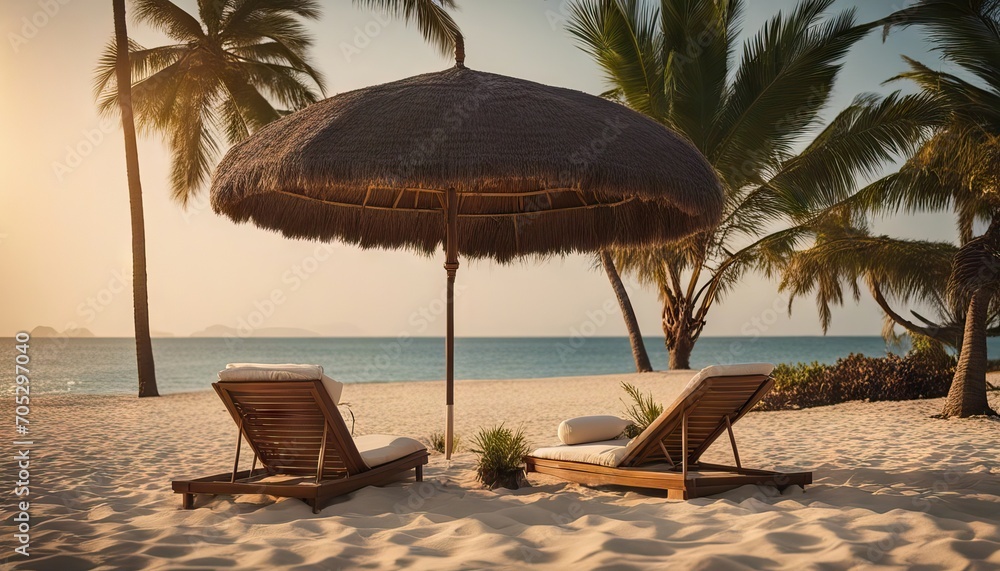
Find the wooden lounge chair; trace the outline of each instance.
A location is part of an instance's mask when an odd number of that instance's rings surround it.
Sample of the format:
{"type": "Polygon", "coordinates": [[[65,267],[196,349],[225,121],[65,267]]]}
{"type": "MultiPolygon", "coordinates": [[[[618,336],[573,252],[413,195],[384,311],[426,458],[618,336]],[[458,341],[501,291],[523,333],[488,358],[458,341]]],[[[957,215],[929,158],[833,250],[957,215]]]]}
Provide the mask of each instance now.
{"type": "Polygon", "coordinates": [[[328,499],[368,486],[385,483],[399,478],[402,472],[414,469],[416,481],[422,481],[422,466],[428,462],[428,452],[424,445],[410,438],[376,435],[352,437],[336,405],[339,395],[332,397],[322,379],[307,380],[221,380],[213,385],[238,426],[235,464],[232,472],[194,479],[172,481],[173,492],[183,494],[183,508],[192,509],[195,494],[262,494],[303,499],[317,513],[328,499]],[[250,470],[239,470],[241,444],[245,439],[253,451],[254,459],[250,470]]]}
{"type": "Polygon", "coordinates": [[[812,483],[812,472],[783,473],[742,467],[732,425],[756,405],[772,386],[774,381],[770,376],[773,366],[766,363],[708,367],[694,377],[671,407],[667,408],[643,433],[631,440],[615,440],[569,446],[558,446],[539,449],[525,458],[527,471],[540,473],[587,485],[618,485],[630,487],[665,490],[669,499],[687,499],[720,493],[748,484],[774,486],[781,490],[791,485],[805,486],[812,483]],[[703,453],[723,434],[727,434],[733,451],[735,467],[699,462],[703,453]]]}

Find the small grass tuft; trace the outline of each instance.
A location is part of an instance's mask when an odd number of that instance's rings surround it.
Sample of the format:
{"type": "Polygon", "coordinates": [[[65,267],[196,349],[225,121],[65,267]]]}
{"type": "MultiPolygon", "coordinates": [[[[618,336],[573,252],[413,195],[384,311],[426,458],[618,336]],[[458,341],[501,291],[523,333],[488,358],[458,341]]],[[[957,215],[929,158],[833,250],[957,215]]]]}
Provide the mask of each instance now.
{"type": "Polygon", "coordinates": [[[642,394],[636,386],[622,381],[621,386],[632,402],[627,402],[622,398],[622,402],[626,407],[623,414],[633,423],[623,431],[624,438],[634,438],[644,431],[663,411],[663,405],[654,401],[651,393],[642,394]]]}
{"type": "MultiPolygon", "coordinates": [[[[445,453],[445,432],[432,432],[427,438],[427,443],[431,449],[438,453],[443,454],[445,453]]],[[[453,453],[458,452],[461,448],[461,438],[457,433],[453,437],[453,453]]]]}
{"type": "Polygon", "coordinates": [[[501,424],[494,427],[481,429],[473,440],[473,452],[479,456],[477,464],[477,479],[489,489],[500,487],[515,489],[528,485],[524,472],[524,456],[530,452],[523,430],[519,428],[516,432],[501,424]]]}

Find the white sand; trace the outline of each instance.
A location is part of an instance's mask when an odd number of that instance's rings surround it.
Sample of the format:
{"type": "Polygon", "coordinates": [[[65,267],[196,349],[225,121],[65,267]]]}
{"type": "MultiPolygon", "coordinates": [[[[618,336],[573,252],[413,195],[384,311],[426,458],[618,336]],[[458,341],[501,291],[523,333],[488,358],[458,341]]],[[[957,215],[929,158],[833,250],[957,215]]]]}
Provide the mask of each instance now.
{"type": "MultiPolygon", "coordinates": [[[[170,492],[170,479],[230,471],[236,428],[213,392],[201,392],[141,400],[132,397],[48,396],[32,400],[32,536],[30,564],[22,568],[45,569],[228,567],[314,569],[390,569],[523,568],[528,564],[551,569],[646,569],[669,562],[681,569],[841,569],[882,565],[944,569],[1000,568],[1000,422],[991,419],[939,420],[930,418],[943,405],[940,400],[893,403],[855,403],[791,412],[752,413],[736,425],[743,463],[752,467],[814,470],[815,485],[778,494],[750,486],[720,496],[679,503],[620,489],[591,489],[532,474],[533,487],[514,492],[481,490],[474,482],[470,452],[458,454],[451,466],[434,454],[421,485],[409,481],[354,492],[314,515],[302,501],[258,496],[199,496],[197,510],[180,510],[180,497],[170,492]]],[[[477,427],[497,422],[523,426],[534,445],[554,444],[556,423],[567,416],[620,412],[618,381],[628,380],[668,402],[690,374],[659,374],[522,381],[460,381],[457,391],[457,430],[467,438],[477,427]]],[[[395,383],[379,385],[349,385],[344,393],[358,418],[357,433],[388,432],[421,437],[442,426],[442,383],[395,383]]],[[[729,447],[720,441],[705,459],[730,460],[729,447]]],[[[14,472],[8,454],[3,464],[8,485],[14,472]]],[[[3,557],[11,556],[10,534],[5,532],[3,557]]],[[[991,393],[992,406],[1000,408],[1000,393],[991,393]]],[[[10,530],[11,511],[4,511],[5,530],[10,530]]]]}

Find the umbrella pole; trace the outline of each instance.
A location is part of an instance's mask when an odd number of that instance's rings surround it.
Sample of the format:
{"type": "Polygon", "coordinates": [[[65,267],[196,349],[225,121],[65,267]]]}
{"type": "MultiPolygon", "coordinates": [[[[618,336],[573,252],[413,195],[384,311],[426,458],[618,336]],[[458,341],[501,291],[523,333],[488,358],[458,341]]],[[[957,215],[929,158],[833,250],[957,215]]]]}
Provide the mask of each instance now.
{"type": "Polygon", "coordinates": [[[446,260],[444,266],[447,273],[446,318],[446,397],[447,413],[445,437],[445,451],[446,459],[450,459],[453,451],[454,433],[453,429],[454,419],[453,411],[454,401],[454,284],[459,264],[458,259],[457,226],[458,203],[457,194],[455,188],[449,188],[447,194],[446,217],[446,238],[445,242],[446,260]]]}

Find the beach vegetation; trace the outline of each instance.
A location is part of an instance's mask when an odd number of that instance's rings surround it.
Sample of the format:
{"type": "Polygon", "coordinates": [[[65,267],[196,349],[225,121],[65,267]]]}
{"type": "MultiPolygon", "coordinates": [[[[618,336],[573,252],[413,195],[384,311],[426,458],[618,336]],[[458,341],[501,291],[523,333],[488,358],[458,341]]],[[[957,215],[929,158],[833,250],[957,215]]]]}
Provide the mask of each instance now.
{"type": "Polygon", "coordinates": [[[622,381],[621,386],[629,400],[621,399],[624,406],[624,416],[632,422],[623,432],[622,437],[631,439],[639,435],[654,421],[663,413],[663,405],[655,401],[651,393],[643,394],[635,385],[622,381]]]}
{"type": "Polygon", "coordinates": [[[956,361],[955,357],[947,350],[943,342],[930,337],[918,334],[908,334],[910,341],[910,348],[907,353],[907,357],[922,361],[932,365],[940,365],[946,367],[955,365],[956,361]]]}
{"type": "Polygon", "coordinates": [[[774,386],[773,391],[778,392],[793,390],[796,387],[814,384],[829,370],[830,366],[814,361],[810,363],[778,364],[771,373],[774,380],[774,386]]]}
{"type": "Polygon", "coordinates": [[[896,329],[901,326],[911,337],[931,339],[957,350],[961,347],[964,324],[964,309],[947,295],[952,262],[959,247],[945,242],[900,239],[872,234],[869,221],[863,213],[843,214],[823,227],[814,227],[814,240],[810,247],[789,255],[781,271],[780,291],[788,295],[789,309],[797,298],[814,295],[822,329],[825,334],[832,323],[834,306],[843,304],[846,299],[860,300],[866,290],[884,313],[882,336],[891,344],[898,345],[904,340],[896,329]],[[908,317],[902,307],[910,308],[908,317]]]}
{"type": "MultiPolygon", "coordinates": [[[[432,450],[441,454],[445,454],[446,438],[445,433],[441,431],[437,431],[432,433],[427,437],[426,442],[432,450]]],[[[457,452],[460,450],[461,442],[461,438],[457,433],[453,437],[453,452],[457,452]]]]}
{"type": "Polygon", "coordinates": [[[830,405],[853,401],[895,401],[942,397],[946,395],[955,369],[955,359],[946,355],[947,359],[929,359],[926,353],[912,353],[902,357],[892,354],[882,357],[867,357],[858,353],[839,359],[832,366],[815,363],[779,364],[772,373],[776,386],[758,403],[757,410],[787,410],[830,405]]]}
{"type": "Polygon", "coordinates": [[[130,209],[131,235],[133,320],[136,348],[138,397],[152,397],[159,396],[155,373],[155,367],[149,322],[148,293],[144,218],[132,90],[128,81],[131,63],[129,57],[117,57],[117,48],[125,46],[129,43],[126,17],[125,0],[113,0],[114,35],[110,48],[114,57],[105,56],[104,64],[109,97],[113,96],[120,117],[124,136],[127,180],[130,209]],[[115,83],[114,78],[120,79],[120,83],[115,83]]]}
{"type": "MultiPolygon", "coordinates": [[[[224,143],[237,144],[263,125],[317,100],[324,92],[324,76],[310,64],[308,50],[313,44],[301,21],[319,19],[320,3],[314,0],[271,2],[264,0],[198,0],[197,17],[168,0],[132,0],[134,20],[168,35],[170,44],[148,49],[129,38],[126,27],[125,0],[113,1],[115,32],[98,61],[94,83],[100,113],[106,116],[121,116],[125,134],[132,235],[134,317],[140,397],[158,395],[149,328],[145,238],[136,132],[161,134],[173,155],[170,176],[173,198],[187,206],[208,178],[224,143]]],[[[444,53],[452,50],[461,31],[447,11],[456,8],[455,0],[355,0],[355,4],[415,23],[423,37],[444,53]]]]}
{"type": "Polygon", "coordinates": [[[502,424],[482,429],[474,436],[472,452],[477,456],[476,470],[477,478],[488,489],[500,488],[517,489],[528,485],[524,469],[524,458],[529,452],[529,447],[522,429],[512,430],[502,424]]]}
{"type": "Polygon", "coordinates": [[[456,0],[353,0],[354,4],[393,17],[401,18],[407,23],[415,23],[424,40],[438,49],[441,54],[446,56],[451,55],[455,47],[455,37],[461,34],[460,29],[448,12],[457,8],[456,0]]]}
{"type": "MultiPolygon", "coordinates": [[[[133,0],[134,20],[168,36],[170,44],[148,48],[130,39],[128,49],[131,65],[132,101],[140,131],[164,137],[172,158],[170,177],[173,199],[186,206],[208,179],[224,146],[236,144],[267,123],[318,100],[324,92],[324,76],[312,66],[308,52],[314,42],[302,24],[302,20],[314,20],[320,17],[320,3],[312,0],[273,3],[262,0],[199,1],[197,14],[190,14],[168,0],[133,0]]],[[[109,43],[98,62],[95,80],[99,109],[103,114],[114,114],[118,103],[117,80],[112,71],[118,48],[109,43]]]]}
{"type": "Polygon", "coordinates": [[[861,230],[826,239],[819,235],[812,249],[796,256],[788,267],[800,275],[785,276],[785,286],[790,278],[793,292],[815,291],[825,324],[831,303],[843,303],[843,289],[850,289],[858,300],[862,280],[887,316],[885,333],[891,336],[896,325],[958,349],[958,362],[942,414],[947,417],[994,415],[987,398],[987,336],[1000,333],[1000,192],[1000,64],[992,54],[1000,47],[1000,0],[947,1],[920,0],[883,20],[885,35],[895,28],[920,26],[944,61],[959,72],[944,71],[904,57],[909,69],[892,80],[913,83],[939,111],[911,143],[915,148],[900,169],[869,186],[850,207],[853,217],[891,214],[896,212],[951,211],[956,215],[958,245],[868,236],[863,223],[850,225],[861,230]],[[929,320],[911,309],[912,319],[895,310],[887,300],[893,297],[901,303],[930,305],[939,316],[929,320]]]}
{"type": "Polygon", "coordinates": [[[665,0],[653,3],[612,0],[579,0],[571,6],[568,29],[604,72],[608,88],[605,95],[681,133],[705,155],[719,175],[727,200],[721,221],[714,227],[672,244],[614,250],[613,261],[619,271],[656,290],[661,300],[661,322],[671,369],[690,369],[690,355],[707,322],[711,309],[752,270],[772,276],[789,250],[812,236],[801,228],[831,214],[829,210],[857,193],[856,179],[875,176],[882,167],[911,152],[913,144],[939,110],[927,95],[860,95],[828,123],[822,122],[848,51],[878,26],[856,22],[856,10],[832,11],[833,0],[802,0],[791,10],[774,15],[756,34],[739,43],[745,1],[665,0]]]}
{"type": "Polygon", "coordinates": [[[986,375],[988,368],[987,327],[991,306],[996,306],[1000,297],[1000,216],[997,216],[983,235],[973,239],[962,247],[956,256],[953,266],[950,287],[951,297],[965,301],[968,307],[962,347],[955,373],[942,414],[946,417],[964,417],[976,415],[998,416],[988,402],[986,375]]]}

